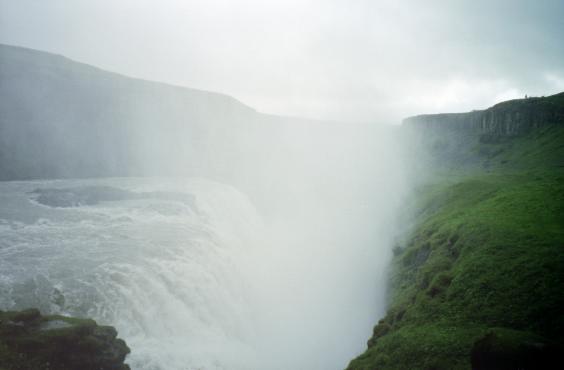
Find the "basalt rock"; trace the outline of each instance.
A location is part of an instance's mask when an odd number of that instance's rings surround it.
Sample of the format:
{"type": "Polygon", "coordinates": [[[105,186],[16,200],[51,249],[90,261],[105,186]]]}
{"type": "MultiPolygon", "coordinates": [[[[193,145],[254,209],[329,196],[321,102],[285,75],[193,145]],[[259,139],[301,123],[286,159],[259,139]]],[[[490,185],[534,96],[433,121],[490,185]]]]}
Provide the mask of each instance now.
{"type": "Polygon", "coordinates": [[[491,331],[475,342],[471,352],[471,359],[472,369],[477,370],[507,370],[520,369],[525,370],[550,369],[555,367],[561,360],[560,350],[543,340],[517,331],[497,329],[491,331]]]}
{"type": "Polygon", "coordinates": [[[78,319],[55,315],[43,316],[35,308],[17,312],[0,312],[0,370],[106,370],[127,370],[131,368],[124,361],[126,356],[130,351],[125,342],[117,338],[117,332],[113,327],[97,325],[95,321],[87,319],[78,319]]]}
{"type": "Polygon", "coordinates": [[[519,135],[540,127],[548,125],[564,125],[564,92],[547,97],[535,97],[506,101],[495,105],[485,110],[477,110],[465,113],[424,114],[407,118],[402,122],[408,127],[417,127],[433,131],[457,132],[461,133],[468,132],[482,135],[489,140],[499,137],[519,135]]]}

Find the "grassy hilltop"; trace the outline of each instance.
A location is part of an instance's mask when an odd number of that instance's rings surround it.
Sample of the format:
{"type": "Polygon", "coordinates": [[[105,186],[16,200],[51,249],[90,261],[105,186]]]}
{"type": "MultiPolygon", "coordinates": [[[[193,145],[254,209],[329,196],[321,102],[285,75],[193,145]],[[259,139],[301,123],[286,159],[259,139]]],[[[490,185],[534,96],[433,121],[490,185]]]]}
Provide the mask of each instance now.
{"type": "MultiPolygon", "coordinates": [[[[418,150],[424,150],[432,162],[433,174],[418,188],[413,197],[415,226],[405,241],[395,247],[390,286],[389,308],[387,314],[375,327],[366,351],[350,363],[349,369],[547,369],[548,360],[555,358],[563,343],[564,317],[564,138],[564,125],[561,121],[536,123],[524,129],[522,120],[516,134],[506,135],[476,130],[444,130],[437,124],[428,132],[417,132],[424,138],[418,150]]],[[[564,108],[564,93],[552,97],[513,101],[499,106],[518,112],[520,107],[553,105],[558,110],[564,108]]]]}

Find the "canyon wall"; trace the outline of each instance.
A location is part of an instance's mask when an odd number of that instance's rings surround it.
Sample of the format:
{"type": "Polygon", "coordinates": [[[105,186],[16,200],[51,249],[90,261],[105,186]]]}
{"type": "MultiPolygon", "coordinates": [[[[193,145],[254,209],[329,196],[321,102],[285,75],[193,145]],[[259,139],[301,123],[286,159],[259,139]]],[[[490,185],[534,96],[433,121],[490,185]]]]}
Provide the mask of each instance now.
{"type": "Polygon", "coordinates": [[[403,122],[404,126],[415,126],[426,129],[462,132],[465,131],[482,135],[507,136],[513,136],[525,133],[533,129],[548,125],[564,125],[564,92],[547,97],[535,97],[506,101],[495,105],[485,110],[477,110],[466,113],[448,113],[419,115],[407,118],[403,122]]]}

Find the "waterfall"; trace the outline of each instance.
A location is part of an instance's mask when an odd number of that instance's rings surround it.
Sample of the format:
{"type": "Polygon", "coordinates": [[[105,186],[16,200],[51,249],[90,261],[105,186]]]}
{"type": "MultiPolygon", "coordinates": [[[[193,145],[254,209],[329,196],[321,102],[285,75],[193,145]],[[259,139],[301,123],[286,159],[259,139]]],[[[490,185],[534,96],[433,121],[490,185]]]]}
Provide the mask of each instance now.
{"type": "Polygon", "coordinates": [[[343,200],[333,199],[340,216],[325,212],[311,213],[315,207],[304,199],[286,208],[295,214],[265,219],[245,194],[230,186],[202,179],[122,178],[115,179],[0,182],[0,310],[38,307],[42,312],[93,318],[102,324],[114,325],[133,351],[126,360],[134,370],[219,369],[336,369],[344,367],[350,358],[362,350],[373,324],[383,309],[383,273],[386,262],[389,240],[374,237],[385,230],[384,224],[362,207],[346,207],[343,200]]]}

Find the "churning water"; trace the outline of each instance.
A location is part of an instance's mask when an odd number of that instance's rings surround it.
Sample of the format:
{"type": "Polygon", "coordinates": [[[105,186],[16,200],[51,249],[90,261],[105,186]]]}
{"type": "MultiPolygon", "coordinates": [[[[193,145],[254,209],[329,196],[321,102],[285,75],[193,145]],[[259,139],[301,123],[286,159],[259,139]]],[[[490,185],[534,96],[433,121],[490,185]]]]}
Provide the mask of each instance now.
{"type": "Polygon", "coordinates": [[[342,227],[304,220],[297,207],[293,226],[281,227],[263,220],[246,196],[233,187],[201,179],[122,179],[70,180],[15,182],[0,183],[0,310],[36,307],[43,312],[95,318],[101,324],[114,325],[133,351],[126,359],[133,369],[152,370],[209,369],[336,369],[344,367],[350,359],[361,351],[375,321],[382,310],[383,285],[378,286],[387,257],[375,246],[371,234],[359,237],[359,230],[374,230],[367,222],[351,229],[349,221],[342,227]],[[304,237],[303,228],[315,229],[304,237]]]}

